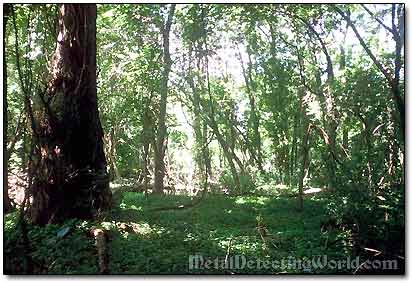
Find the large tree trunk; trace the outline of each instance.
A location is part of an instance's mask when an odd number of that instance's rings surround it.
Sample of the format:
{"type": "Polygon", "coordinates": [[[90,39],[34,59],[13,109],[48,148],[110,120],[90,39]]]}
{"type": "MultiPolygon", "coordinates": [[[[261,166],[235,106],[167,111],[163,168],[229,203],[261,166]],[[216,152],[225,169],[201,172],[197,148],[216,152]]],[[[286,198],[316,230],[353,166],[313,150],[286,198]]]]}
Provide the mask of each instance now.
{"type": "MultiPolygon", "coordinates": [[[[8,154],[6,146],[3,146],[3,156],[7,156],[4,158],[3,179],[3,208],[5,213],[11,210],[11,206],[10,199],[8,193],[8,154]]],[[[3,109],[4,129],[5,127],[4,136],[4,145],[8,145],[7,144],[8,138],[7,134],[8,126],[8,116],[7,111],[8,113],[7,94],[7,68],[5,62],[3,64],[3,72],[4,76],[3,80],[4,84],[3,85],[3,97],[4,105],[3,109]]],[[[6,39],[6,30],[7,22],[9,14],[9,4],[4,4],[3,8],[4,13],[3,22],[4,27],[3,34],[3,38],[6,39]]],[[[4,53],[5,55],[5,46],[3,48],[4,53]]]]}
{"type": "Polygon", "coordinates": [[[163,59],[164,63],[161,86],[161,95],[159,115],[157,135],[155,153],[155,169],[154,192],[157,193],[163,193],[164,182],[165,168],[164,158],[166,145],[166,111],[168,91],[168,85],[169,75],[171,68],[172,62],[170,57],[169,46],[169,36],[173,18],[175,8],[176,4],[172,4],[170,7],[167,21],[162,29],[163,39],[163,59]]]}
{"type": "Polygon", "coordinates": [[[69,217],[89,218],[94,216],[103,209],[109,207],[111,200],[108,175],[106,169],[106,162],[103,146],[103,132],[100,122],[97,104],[96,85],[96,4],[62,4],[59,10],[59,30],[56,49],[51,61],[51,69],[46,92],[40,95],[40,101],[36,108],[33,129],[35,142],[34,147],[34,163],[30,172],[33,181],[29,188],[33,198],[31,209],[31,215],[33,223],[42,224],[57,222],[69,217]]]}

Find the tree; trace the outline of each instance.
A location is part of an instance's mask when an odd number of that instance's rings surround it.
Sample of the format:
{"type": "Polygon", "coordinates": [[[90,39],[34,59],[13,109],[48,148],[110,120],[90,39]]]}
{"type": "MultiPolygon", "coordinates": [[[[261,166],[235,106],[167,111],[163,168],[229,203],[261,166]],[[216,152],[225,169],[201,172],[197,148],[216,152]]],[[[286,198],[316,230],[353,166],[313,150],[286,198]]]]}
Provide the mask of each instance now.
{"type": "MultiPolygon", "coordinates": [[[[11,205],[9,196],[8,191],[8,152],[7,147],[3,147],[3,154],[6,156],[4,164],[3,173],[3,208],[6,213],[11,210],[11,205]]],[[[3,110],[4,124],[5,130],[4,142],[7,146],[8,138],[7,132],[8,126],[8,121],[7,117],[8,115],[7,110],[8,112],[7,97],[7,66],[5,61],[3,64],[4,83],[3,88],[4,106],[3,110]]],[[[9,4],[5,4],[4,7],[3,23],[4,25],[3,38],[6,38],[6,31],[7,23],[9,16],[10,12],[10,8],[9,4]]]]}
{"type": "Polygon", "coordinates": [[[96,87],[96,5],[62,4],[59,9],[58,20],[58,36],[56,42],[56,48],[50,63],[50,71],[46,91],[38,93],[38,103],[34,106],[32,123],[33,139],[33,160],[29,173],[31,177],[30,190],[33,197],[31,208],[31,218],[34,223],[41,224],[57,222],[70,217],[89,218],[94,216],[103,209],[109,207],[111,199],[111,193],[108,185],[109,179],[106,170],[106,161],[103,149],[103,134],[100,122],[97,104],[96,87]]]}
{"type": "Polygon", "coordinates": [[[163,69],[160,93],[161,98],[160,105],[158,125],[156,141],[155,154],[155,172],[154,191],[157,193],[162,193],[163,191],[165,171],[165,166],[164,159],[166,147],[166,136],[167,132],[166,123],[166,111],[168,91],[168,87],[169,75],[171,68],[172,62],[170,56],[169,46],[169,42],[171,26],[173,21],[173,17],[176,5],[172,4],[170,6],[166,22],[161,28],[163,39],[163,69]]]}
{"type": "Polygon", "coordinates": [[[371,11],[363,5],[364,9],[373,17],[377,20],[379,24],[389,31],[392,35],[395,42],[395,54],[393,75],[389,72],[389,68],[382,63],[372,51],[361,35],[356,27],[354,22],[350,17],[350,13],[346,13],[336,5],[333,6],[337,13],[346,21],[353,31],[363,48],[375,65],[384,76],[391,91],[393,99],[400,117],[399,127],[400,127],[403,139],[403,143],[405,143],[405,106],[400,84],[400,73],[402,66],[402,51],[404,43],[404,15],[405,11],[402,3],[396,9],[396,4],[392,4],[392,27],[389,27],[380,20],[374,17],[371,11]],[[398,22],[396,25],[396,13],[398,22]]]}
{"type": "Polygon", "coordinates": [[[256,105],[256,99],[255,95],[256,89],[256,85],[253,80],[252,73],[252,67],[251,52],[249,46],[247,46],[247,53],[249,61],[246,71],[241,53],[239,51],[238,56],[239,58],[243,76],[245,81],[246,91],[248,95],[250,106],[250,116],[249,121],[251,125],[252,130],[250,132],[252,146],[249,147],[251,152],[251,156],[255,159],[260,172],[264,173],[262,157],[261,136],[259,130],[259,126],[260,122],[256,105]]]}

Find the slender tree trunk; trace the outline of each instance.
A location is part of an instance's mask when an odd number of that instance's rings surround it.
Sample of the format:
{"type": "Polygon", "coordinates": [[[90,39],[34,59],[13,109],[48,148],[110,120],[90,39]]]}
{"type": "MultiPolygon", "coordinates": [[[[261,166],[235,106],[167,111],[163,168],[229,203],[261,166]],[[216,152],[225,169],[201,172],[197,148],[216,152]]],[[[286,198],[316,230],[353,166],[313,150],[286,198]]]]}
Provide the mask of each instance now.
{"type": "Polygon", "coordinates": [[[167,103],[169,74],[171,69],[172,62],[170,56],[169,45],[169,41],[170,31],[173,19],[176,4],[171,4],[169,11],[167,20],[165,24],[162,28],[163,42],[163,65],[164,63],[161,85],[161,95],[159,115],[155,155],[155,169],[154,192],[157,193],[162,194],[164,185],[165,165],[164,160],[166,144],[166,131],[167,133],[166,124],[166,109],[167,103]]]}
{"type": "Polygon", "coordinates": [[[110,173],[111,179],[116,179],[120,177],[120,174],[116,164],[116,137],[117,129],[116,125],[113,125],[110,131],[109,138],[108,136],[109,148],[108,156],[110,167],[110,173]]]}
{"type": "Polygon", "coordinates": [[[208,138],[208,128],[206,123],[203,123],[203,134],[202,132],[203,138],[203,152],[204,158],[205,168],[207,175],[206,177],[211,178],[213,175],[211,161],[210,157],[210,153],[208,145],[207,136],[208,138]]]}
{"type": "Polygon", "coordinates": [[[404,44],[403,40],[404,36],[404,10],[400,9],[398,10],[399,22],[396,28],[394,19],[392,19],[393,25],[390,30],[395,40],[395,63],[394,76],[392,76],[385,66],[377,59],[360,34],[354,23],[346,13],[341,10],[338,6],[334,5],[333,7],[342,17],[346,21],[353,31],[360,44],[376,66],[384,76],[392,93],[392,98],[394,101],[400,117],[399,125],[403,139],[403,144],[405,144],[405,107],[404,100],[401,94],[400,83],[400,72],[402,65],[402,59],[401,52],[404,44]]]}
{"type": "MultiPolygon", "coordinates": [[[[192,71],[192,65],[193,64],[189,63],[189,75],[187,79],[189,85],[192,91],[193,100],[193,108],[194,116],[193,127],[195,138],[195,157],[194,157],[197,167],[197,173],[203,177],[203,181],[207,177],[205,173],[206,172],[205,168],[204,152],[206,145],[202,130],[200,100],[201,102],[200,91],[195,85],[194,78],[195,75],[192,71]]],[[[197,69],[200,70],[201,58],[199,54],[196,54],[197,60],[197,69]]],[[[192,46],[191,44],[189,54],[190,58],[191,62],[194,58],[192,58],[192,46]]],[[[201,81],[200,75],[198,75],[198,80],[201,81]]]]}
{"type": "Polygon", "coordinates": [[[324,111],[324,118],[325,128],[328,136],[327,145],[329,148],[328,156],[326,159],[327,164],[328,186],[331,189],[335,188],[336,180],[336,163],[332,153],[336,153],[336,132],[338,125],[338,116],[333,95],[333,87],[335,78],[334,76],[332,60],[325,43],[320,35],[309,22],[302,18],[297,16],[307,27],[313,37],[318,40],[322,51],[325,56],[327,62],[327,66],[326,70],[327,74],[326,89],[324,90],[322,86],[319,70],[317,76],[316,74],[317,93],[321,93],[322,102],[324,111]]]}
{"type": "Polygon", "coordinates": [[[336,131],[338,126],[336,108],[334,99],[333,94],[333,86],[335,78],[334,75],[332,62],[329,54],[323,41],[315,31],[315,33],[321,44],[323,52],[327,59],[327,75],[326,90],[323,94],[324,98],[326,113],[326,122],[325,120],[326,128],[325,126],[329,139],[328,143],[326,146],[330,147],[328,155],[328,185],[329,189],[334,189],[336,186],[336,163],[334,158],[332,154],[336,152],[336,131]]]}
{"type": "Polygon", "coordinates": [[[244,165],[236,154],[237,133],[235,130],[235,126],[236,120],[233,108],[233,105],[231,105],[231,109],[227,111],[226,115],[227,119],[228,131],[226,138],[226,144],[229,148],[233,159],[241,170],[241,173],[244,173],[244,165]]]}
{"type": "Polygon", "coordinates": [[[212,115],[208,120],[209,124],[209,125],[214,133],[223,151],[223,153],[226,159],[229,164],[229,168],[230,170],[235,183],[236,189],[241,192],[241,185],[239,175],[236,168],[235,164],[233,161],[234,156],[232,151],[231,151],[224,138],[220,132],[218,128],[218,126],[212,115]]]}
{"type": "Polygon", "coordinates": [[[203,109],[207,109],[208,118],[205,119],[215,135],[223,151],[225,157],[229,164],[229,167],[234,180],[237,191],[240,192],[242,191],[239,175],[234,164],[233,160],[235,160],[242,171],[243,171],[243,167],[240,161],[237,157],[235,153],[226,142],[222,134],[220,133],[218,125],[215,119],[215,113],[211,91],[210,86],[209,74],[208,51],[207,37],[205,20],[206,16],[206,10],[202,4],[201,8],[202,28],[204,34],[203,39],[203,43],[205,50],[206,54],[205,59],[206,78],[207,86],[207,92],[209,99],[207,107],[203,104],[203,109]]]}
{"type": "Polygon", "coordinates": [[[303,208],[303,191],[304,181],[306,178],[308,174],[309,162],[309,137],[311,130],[311,126],[306,117],[304,117],[304,133],[302,147],[302,158],[301,169],[301,173],[299,181],[299,209],[302,210],[303,208]]]}
{"type": "Polygon", "coordinates": [[[343,133],[342,144],[345,150],[348,150],[349,144],[349,132],[347,127],[346,126],[343,130],[343,133]]]}
{"type": "Polygon", "coordinates": [[[251,52],[248,45],[247,49],[248,59],[249,59],[248,74],[250,85],[250,90],[251,90],[249,98],[250,103],[251,107],[251,115],[253,131],[253,137],[252,141],[257,150],[258,167],[261,173],[265,173],[263,166],[263,159],[261,141],[261,137],[259,129],[260,125],[259,113],[256,104],[256,95],[255,97],[256,89],[256,85],[252,75],[252,67],[251,52]]]}
{"type": "Polygon", "coordinates": [[[21,159],[21,166],[22,170],[24,173],[28,172],[28,154],[30,151],[30,139],[30,123],[26,118],[25,124],[23,128],[22,139],[22,147],[19,152],[19,155],[21,159]]]}
{"type": "MultiPolygon", "coordinates": [[[[207,136],[208,138],[208,129],[206,121],[202,121],[201,112],[201,98],[200,94],[204,92],[204,87],[203,80],[200,74],[201,70],[201,55],[198,53],[196,54],[197,62],[198,80],[200,85],[200,89],[195,86],[194,79],[195,74],[192,73],[192,66],[189,62],[189,76],[187,80],[189,85],[192,90],[193,98],[194,122],[193,127],[195,135],[196,146],[195,151],[196,152],[195,159],[198,167],[198,171],[202,174],[203,178],[203,182],[204,190],[208,185],[208,179],[212,176],[210,155],[209,150],[207,136]]],[[[191,44],[189,54],[190,58],[192,59],[192,46],[191,44]]]]}
{"type": "MultiPolygon", "coordinates": [[[[395,49],[395,67],[394,78],[392,86],[393,97],[395,98],[396,106],[398,110],[400,117],[400,126],[403,139],[405,140],[405,108],[404,99],[402,96],[400,81],[400,73],[402,66],[402,51],[404,43],[404,20],[405,12],[402,4],[398,4],[398,8],[397,11],[399,19],[398,20],[398,27],[395,26],[395,18],[392,19],[393,24],[392,28],[395,41],[396,44],[395,49]]],[[[394,11],[396,7],[396,4],[392,4],[394,11]]],[[[392,13],[393,17],[395,17],[395,13],[392,13]]]]}
{"type": "MultiPolygon", "coordinates": [[[[397,163],[396,159],[397,153],[396,138],[395,121],[394,116],[396,116],[396,112],[393,108],[388,105],[386,110],[388,114],[386,114],[390,117],[391,117],[385,130],[387,136],[388,136],[386,145],[387,147],[386,159],[387,169],[387,176],[390,181],[390,182],[394,182],[395,178],[395,168],[397,168],[397,163]]],[[[401,168],[401,169],[403,173],[403,168],[401,168]]]]}
{"type": "Polygon", "coordinates": [[[31,172],[33,181],[29,188],[33,198],[31,209],[31,218],[34,223],[41,224],[58,222],[66,218],[89,218],[98,214],[101,210],[109,207],[111,202],[111,193],[109,187],[109,179],[106,169],[106,161],[103,146],[103,134],[97,105],[96,84],[96,4],[62,4],[59,9],[59,31],[56,50],[51,60],[51,70],[45,94],[40,94],[40,104],[34,114],[35,120],[32,128],[34,136],[34,163],[31,172]]]}
{"type": "MultiPolygon", "coordinates": [[[[212,131],[215,135],[220,146],[222,150],[221,152],[227,161],[229,165],[230,170],[235,183],[236,188],[239,192],[241,188],[240,180],[234,161],[233,161],[235,157],[239,163],[240,161],[234,154],[231,150],[230,147],[225,140],[223,136],[219,130],[217,122],[216,123],[215,118],[211,113],[207,112],[208,116],[204,116],[204,121],[205,123],[203,127],[203,134],[204,142],[203,146],[205,146],[207,142],[206,140],[207,136],[207,126],[208,124],[212,131]]],[[[203,152],[203,156],[207,161],[206,166],[206,170],[211,173],[211,165],[209,152],[206,147],[207,151],[203,152]]],[[[196,90],[193,83],[189,82],[191,86],[193,91],[197,91],[196,90]]],[[[206,105],[202,105],[202,109],[207,109],[206,105]]],[[[222,159],[220,158],[220,164],[222,168],[222,159]]]]}
{"type": "MultiPolygon", "coordinates": [[[[208,180],[211,173],[211,165],[208,147],[207,135],[207,126],[206,122],[202,121],[200,113],[201,113],[201,103],[200,90],[196,87],[192,75],[194,75],[190,72],[188,80],[189,86],[191,87],[193,95],[194,122],[193,127],[195,135],[196,148],[195,149],[195,160],[197,164],[199,173],[202,175],[203,181],[204,186],[207,186],[208,180]]],[[[198,62],[197,67],[199,71],[200,68],[200,58],[198,55],[198,62]]],[[[200,75],[198,79],[200,80],[200,75]]]]}
{"type": "Polygon", "coordinates": [[[249,153],[253,154],[257,154],[256,159],[258,168],[261,173],[264,173],[261,148],[261,138],[259,128],[260,123],[259,118],[256,107],[255,96],[256,88],[255,83],[252,76],[252,65],[249,47],[247,49],[249,62],[248,64],[247,71],[244,65],[242,57],[240,52],[238,53],[241,65],[243,75],[245,82],[246,87],[246,91],[248,95],[250,106],[250,124],[252,128],[252,136],[251,138],[254,151],[249,153]]]}
{"type": "MultiPolygon", "coordinates": [[[[299,140],[298,135],[299,137],[299,129],[300,129],[302,125],[301,124],[301,116],[300,111],[297,115],[297,127],[296,140],[294,148],[293,164],[293,168],[294,167],[296,171],[298,167],[298,154],[299,140]]],[[[294,185],[296,184],[297,186],[297,180],[298,179],[294,178],[294,185]]]]}
{"type": "MultiPolygon", "coordinates": [[[[4,82],[3,87],[3,97],[4,105],[3,109],[4,129],[4,145],[8,145],[7,144],[8,140],[7,129],[8,131],[8,115],[7,92],[7,76],[6,53],[5,43],[3,49],[3,72],[4,76],[3,81],[4,82]]],[[[3,156],[7,156],[4,158],[3,179],[3,207],[5,214],[11,210],[11,205],[9,196],[8,191],[8,157],[9,155],[7,151],[7,147],[5,146],[3,148],[3,156]]],[[[7,21],[9,17],[9,10],[10,12],[9,4],[3,4],[3,27],[4,25],[3,33],[4,43],[6,42],[7,38],[6,30],[7,26],[7,21]]]]}
{"type": "Polygon", "coordinates": [[[372,175],[371,154],[371,142],[370,137],[371,127],[369,122],[366,117],[364,117],[359,113],[358,115],[363,125],[362,136],[365,149],[366,147],[367,167],[367,179],[368,187],[369,191],[373,193],[372,188],[372,175]]]}
{"type": "Polygon", "coordinates": [[[293,126],[293,135],[291,148],[290,159],[290,170],[289,175],[290,182],[289,186],[293,187],[295,184],[295,173],[294,175],[295,166],[294,162],[296,154],[297,142],[297,136],[298,118],[299,112],[296,112],[294,119],[293,126]]]}
{"type": "Polygon", "coordinates": [[[145,143],[144,146],[143,160],[144,160],[143,168],[144,178],[144,189],[145,195],[147,198],[148,194],[148,184],[149,178],[148,163],[148,159],[150,147],[150,145],[149,143],[145,143]]]}
{"type": "Polygon", "coordinates": [[[149,106],[147,105],[146,104],[146,109],[143,114],[143,127],[142,131],[143,147],[143,174],[144,190],[146,198],[148,197],[148,193],[149,173],[149,166],[150,144],[150,140],[153,139],[154,135],[152,127],[152,120],[148,110],[149,106]]]}

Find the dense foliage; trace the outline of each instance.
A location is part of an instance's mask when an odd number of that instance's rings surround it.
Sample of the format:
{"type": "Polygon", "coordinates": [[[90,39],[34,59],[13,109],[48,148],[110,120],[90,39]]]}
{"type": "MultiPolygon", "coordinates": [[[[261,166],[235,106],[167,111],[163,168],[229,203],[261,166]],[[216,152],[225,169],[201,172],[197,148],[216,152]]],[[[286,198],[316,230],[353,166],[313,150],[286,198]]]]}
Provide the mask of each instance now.
{"type": "MultiPolygon", "coordinates": [[[[35,273],[97,273],[96,264],[87,258],[96,256],[87,232],[94,224],[111,232],[109,269],[114,273],[187,273],[187,256],[194,253],[203,253],[211,257],[225,255],[230,244],[236,253],[256,258],[309,257],[321,254],[337,257],[360,255],[363,260],[375,257],[368,249],[379,251],[381,256],[400,259],[404,257],[405,151],[404,4],[261,5],[182,4],[163,5],[97,4],[96,32],[97,48],[97,86],[98,104],[104,135],[104,149],[114,194],[114,209],[102,219],[88,222],[77,220],[40,227],[29,223],[30,256],[35,273]],[[190,201],[194,197],[201,200],[198,206],[170,213],[151,212],[150,208],[190,201]],[[264,243],[256,231],[261,221],[272,235],[273,244],[264,243]],[[67,238],[55,238],[62,227],[71,227],[72,231],[67,238]],[[323,225],[332,219],[334,223],[324,232],[323,225]]],[[[35,114],[48,80],[50,63],[56,40],[57,6],[52,4],[18,4],[5,7],[5,66],[7,75],[5,83],[6,137],[9,191],[5,190],[16,208],[22,203],[21,192],[29,181],[29,167],[32,156],[31,113],[35,114]]],[[[24,250],[20,239],[18,210],[6,216],[5,251],[7,272],[18,273],[27,272],[27,263],[16,257],[15,249],[24,250]]],[[[310,273],[348,273],[356,270],[305,270],[310,273]]],[[[302,270],[271,270],[264,273],[302,273],[302,270]]],[[[263,273],[257,270],[241,270],[242,273],[263,273]]]]}

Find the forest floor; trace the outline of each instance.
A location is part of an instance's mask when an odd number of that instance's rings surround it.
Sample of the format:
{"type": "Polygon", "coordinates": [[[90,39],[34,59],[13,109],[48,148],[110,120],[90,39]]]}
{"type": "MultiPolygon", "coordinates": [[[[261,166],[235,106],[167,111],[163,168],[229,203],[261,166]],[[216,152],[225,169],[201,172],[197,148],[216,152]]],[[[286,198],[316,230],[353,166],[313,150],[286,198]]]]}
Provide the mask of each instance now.
{"type": "MultiPolygon", "coordinates": [[[[121,234],[111,242],[110,261],[111,272],[120,273],[160,273],[195,274],[236,274],[312,273],[326,273],[338,271],[325,269],[314,270],[309,267],[304,270],[298,266],[280,267],[271,266],[264,268],[256,266],[258,261],[271,263],[275,261],[294,259],[307,260],[326,254],[331,258],[343,258],[342,246],[326,247],[327,236],[320,229],[321,223],[325,218],[324,203],[320,200],[307,200],[303,212],[296,211],[297,203],[296,199],[286,197],[256,196],[245,196],[231,197],[219,195],[211,195],[202,200],[199,205],[192,208],[153,212],[150,208],[190,203],[190,198],[181,196],[151,196],[147,201],[142,194],[126,193],[120,203],[118,210],[113,212],[111,220],[117,224],[116,232],[121,234]],[[189,269],[190,264],[195,263],[188,258],[195,255],[200,256],[199,262],[218,259],[218,263],[213,262],[210,268],[189,269]],[[237,266],[233,262],[232,268],[220,268],[231,259],[235,261],[236,255],[239,260],[237,266]],[[128,232],[119,228],[119,222],[131,226],[128,232]],[[246,262],[251,262],[251,267],[243,266],[246,262]],[[125,257],[129,259],[130,263],[125,263],[125,257]]],[[[343,236],[337,233],[333,237],[343,236]]]]}
{"type": "Polygon", "coordinates": [[[325,201],[315,196],[305,199],[304,211],[296,211],[297,199],[288,197],[264,196],[240,196],[208,195],[196,206],[183,209],[156,211],[152,208],[173,206],[193,201],[189,197],[168,195],[162,196],[150,195],[147,199],[142,193],[132,192],[125,192],[117,200],[111,212],[102,221],[90,221],[71,220],[61,225],[48,225],[42,228],[29,225],[30,257],[23,257],[22,246],[16,226],[17,212],[9,214],[5,217],[5,273],[20,273],[27,269],[27,260],[32,267],[31,273],[40,274],[98,274],[98,258],[93,239],[88,231],[94,226],[106,230],[108,253],[108,266],[110,274],[267,274],[290,273],[350,273],[355,270],[345,268],[338,270],[336,265],[319,267],[301,265],[305,261],[327,256],[329,260],[346,260],[351,252],[347,245],[347,235],[339,231],[326,233],[320,228],[325,216],[325,201]],[[190,267],[190,256],[195,256],[206,265],[190,267]]]}

